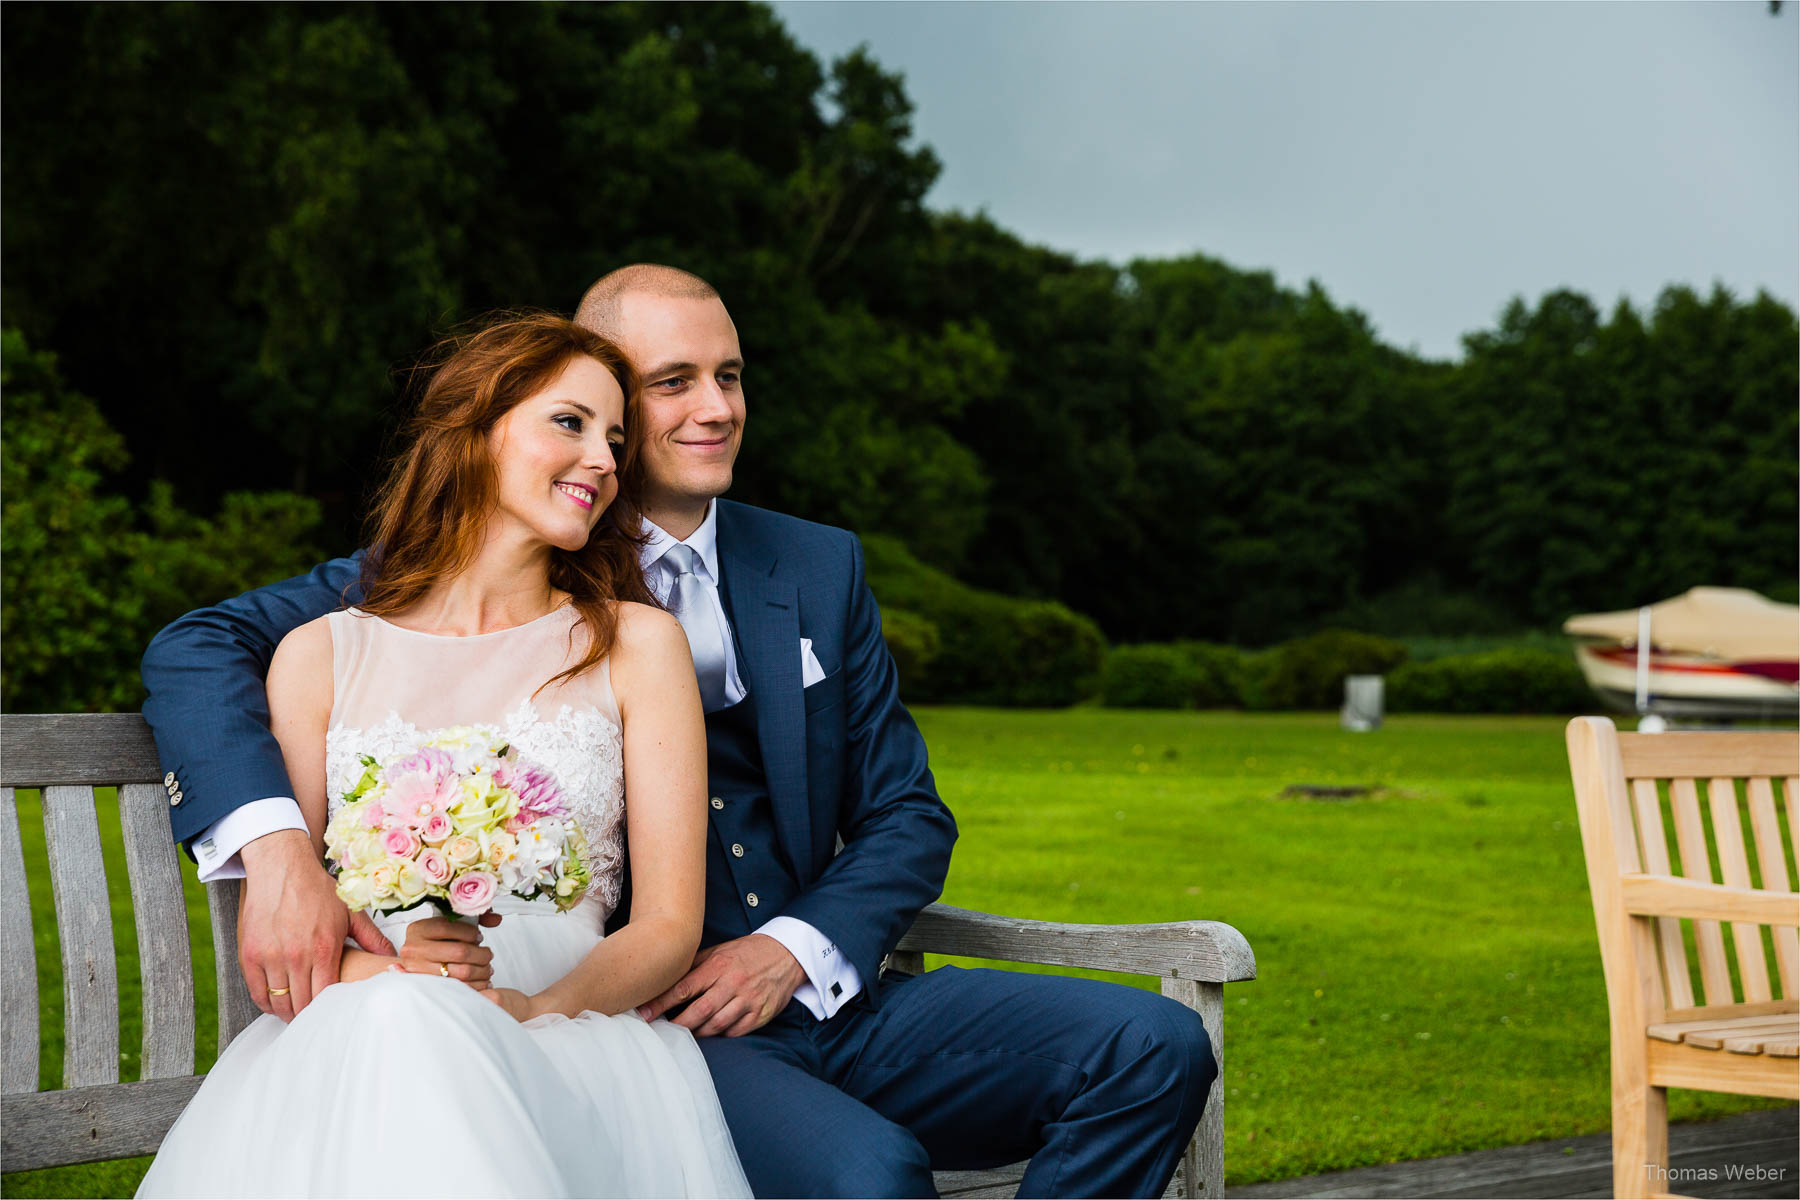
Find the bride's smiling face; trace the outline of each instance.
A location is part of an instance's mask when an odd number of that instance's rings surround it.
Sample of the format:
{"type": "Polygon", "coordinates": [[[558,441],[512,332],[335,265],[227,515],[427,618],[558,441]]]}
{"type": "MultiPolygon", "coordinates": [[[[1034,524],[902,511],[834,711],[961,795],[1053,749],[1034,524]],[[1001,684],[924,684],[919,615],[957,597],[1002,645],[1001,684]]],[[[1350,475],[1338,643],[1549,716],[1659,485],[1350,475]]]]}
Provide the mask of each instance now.
{"type": "Polygon", "coordinates": [[[551,546],[572,552],[585,545],[596,522],[618,493],[617,461],[624,448],[625,396],[609,368],[590,357],[573,357],[550,383],[515,406],[495,425],[488,438],[496,472],[496,521],[551,546]]]}

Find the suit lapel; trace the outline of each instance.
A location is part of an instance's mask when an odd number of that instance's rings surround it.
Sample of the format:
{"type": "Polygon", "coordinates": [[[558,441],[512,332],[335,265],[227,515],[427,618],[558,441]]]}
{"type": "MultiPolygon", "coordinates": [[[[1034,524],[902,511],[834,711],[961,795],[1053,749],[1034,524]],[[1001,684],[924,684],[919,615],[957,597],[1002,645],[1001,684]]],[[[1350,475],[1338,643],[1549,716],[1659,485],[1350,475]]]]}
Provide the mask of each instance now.
{"type": "Polygon", "coordinates": [[[756,716],[760,749],[777,831],[798,878],[811,860],[811,825],[805,771],[805,716],[800,659],[797,590],[781,574],[776,553],[737,517],[733,506],[720,503],[718,550],[724,582],[724,598],[740,658],[739,663],[756,716]]]}

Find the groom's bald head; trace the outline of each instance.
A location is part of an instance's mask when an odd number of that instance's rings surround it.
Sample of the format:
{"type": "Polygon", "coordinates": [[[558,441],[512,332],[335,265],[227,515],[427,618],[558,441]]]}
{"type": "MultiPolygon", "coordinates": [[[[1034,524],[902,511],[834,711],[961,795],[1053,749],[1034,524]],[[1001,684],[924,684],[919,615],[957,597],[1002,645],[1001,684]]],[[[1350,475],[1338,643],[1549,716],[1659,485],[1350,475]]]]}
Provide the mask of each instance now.
{"type": "Polygon", "coordinates": [[[718,291],[700,277],[682,269],[651,263],[637,263],[614,270],[591,285],[582,298],[574,318],[577,324],[611,339],[619,340],[624,331],[624,312],[627,299],[633,297],[687,300],[718,299],[718,291]]]}

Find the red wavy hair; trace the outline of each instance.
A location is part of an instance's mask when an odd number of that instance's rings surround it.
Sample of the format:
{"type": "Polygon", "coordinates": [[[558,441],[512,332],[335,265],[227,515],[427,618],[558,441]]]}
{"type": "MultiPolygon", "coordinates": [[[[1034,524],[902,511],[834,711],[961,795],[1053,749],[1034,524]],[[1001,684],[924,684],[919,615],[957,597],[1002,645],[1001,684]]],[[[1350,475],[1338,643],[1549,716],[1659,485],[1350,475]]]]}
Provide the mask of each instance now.
{"type": "Polygon", "coordinates": [[[591,636],[585,656],[555,679],[575,676],[597,664],[613,647],[617,630],[617,601],[656,604],[644,580],[638,552],[643,542],[640,500],[641,389],[635,372],[615,343],[550,312],[503,314],[439,344],[418,370],[430,373],[403,433],[405,444],[378,491],[368,519],[369,549],[363,562],[361,611],[391,616],[415,604],[433,587],[466,570],[475,560],[497,500],[497,476],[489,435],[504,414],[552,382],[573,358],[592,357],[612,373],[625,396],[625,447],[617,463],[618,492],[579,551],[551,550],[550,583],[569,594],[591,636]]]}

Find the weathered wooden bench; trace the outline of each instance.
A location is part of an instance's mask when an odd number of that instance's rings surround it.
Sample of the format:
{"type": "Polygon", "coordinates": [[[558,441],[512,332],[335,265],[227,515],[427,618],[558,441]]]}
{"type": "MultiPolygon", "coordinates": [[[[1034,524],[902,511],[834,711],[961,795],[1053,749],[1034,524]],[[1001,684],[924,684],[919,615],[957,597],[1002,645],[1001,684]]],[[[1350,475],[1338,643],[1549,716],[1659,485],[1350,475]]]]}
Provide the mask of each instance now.
{"type": "Polygon", "coordinates": [[[1800,845],[1800,739],[1790,732],[1620,734],[1608,719],[1584,716],[1568,724],[1567,742],[1609,1001],[1615,1196],[1640,1197],[1668,1194],[1667,1087],[1800,1099],[1800,895],[1795,895],[1791,848],[1785,851],[1775,795],[1778,780],[1783,787],[1790,846],[1800,845]],[[1690,939],[1699,964],[1697,991],[1687,949],[1690,939]],[[1729,961],[1721,923],[1730,924],[1733,961],[1729,961]],[[1705,781],[1707,819],[1703,821],[1699,781],[1705,781]],[[1665,825],[1674,830],[1674,860],[1665,825]],[[1739,809],[1749,816],[1748,838],[1739,809]]]}
{"type": "MultiPolygon", "coordinates": [[[[0,1153],[7,1172],[152,1154],[195,1090],[195,989],[179,853],[172,841],[162,772],[148,728],[136,713],[0,716],[0,985],[0,1153]],[[63,970],[65,1044],[63,1088],[38,1092],[39,1036],[34,937],[15,790],[39,788],[63,970]],[[139,951],[143,1035],[141,1079],[120,1083],[119,996],[111,914],[106,892],[95,787],[116,787],[139,951]]],[[[1012,919],[935,904],[924,911],[894,957],[902,968],[922,970],[924,952],[1158,976],[1164,993],[1199,1011],[1223,1067],[1223,984],[1255,978],[1254,955],[1242,934],[1227,924],[1205,921],[1129,926],[1072,925],[1012,919]]],[[[237,968],[236,924],[239,884],[229,882],[207,885],[218,989],[218,1044],[221,1051],[257,1014],[237,968]]],[[[1221,1075],[1170,1194],[1214,1197],[1223,1195],[1223,1084],[1221,1075]]],[[[939,1173],[944,1195],[1011,1195],[1024,1168],[1022,1164],[993,1171],[939,1173]]]]}

